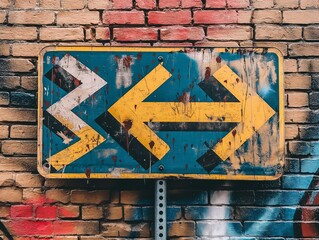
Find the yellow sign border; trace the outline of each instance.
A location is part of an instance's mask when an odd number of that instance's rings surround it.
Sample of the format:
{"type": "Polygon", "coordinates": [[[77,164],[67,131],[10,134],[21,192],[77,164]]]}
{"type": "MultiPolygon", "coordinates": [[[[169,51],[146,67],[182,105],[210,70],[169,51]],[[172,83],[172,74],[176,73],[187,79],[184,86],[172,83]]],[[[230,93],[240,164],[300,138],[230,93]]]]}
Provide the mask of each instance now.
{"type": "MultiPolygon", "coordinates": [[[[87,177],[85,173],[49,173],[44,170],[42,164],[42,149],[43,144],[42,131],[42,125],[43,115],[42,111],[43,107],[43,87],[42,83],[44,54],[49,51],[83,51],[106,52],[112,51],[115,52],[130,52],[134,51],[143,52],[158,52],[179,51],[193,48],[195,47],[133,47],[91,46],[47,46],[40,51],[38,59],[38,122],[37,169],[42,176],[52,179],[86,179],[87,177]]],[[[241,180],[266,181],[275,180],[281,177],[284,171],[274,176],[256,175],[247,175],[239,174],[233,175],[211,174],[177,174],[155,173],[148,174],[134,173],[122,173],[116,176],[109,173],[90,173],[90,179],[184,179],[219,180],[241,180]]],[[[217,52],[225,52],[230,49],[235,52],[240,49],[250,49],[256,52],[263,52],[265,48],[267,48],[267,52],[273,53],[277,55],[279,68],[278,70],[279,76],[279,139],[280,149],[282,153],[282,158],[281,160],[284,164],[285,158],[285,140],[284,117],[284,76],[283,63],[284,59],[282,53],[276,48],[262,47],[254,48],[224,48],[212,48],[217,52]]],[[[203,49],[212,47],[198,47],[203,49]]]]}

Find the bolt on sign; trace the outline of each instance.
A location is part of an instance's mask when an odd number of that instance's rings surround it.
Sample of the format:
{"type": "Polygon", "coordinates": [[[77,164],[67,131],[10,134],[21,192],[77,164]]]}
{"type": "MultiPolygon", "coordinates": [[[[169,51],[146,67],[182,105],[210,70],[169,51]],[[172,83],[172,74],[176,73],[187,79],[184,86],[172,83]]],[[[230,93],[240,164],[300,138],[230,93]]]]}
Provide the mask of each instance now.
{"type": "Polygon", "coordinates": [[[284,159],[284,124],[283,59],[278,50],[262,48],[256,49],[232,48],[180,48],[88,47],[49,47],[41,51],[39,63],[39,120],[38,169],[43,176],[51,178],[168,178],[272,180],[282,175],[284,159]]]}

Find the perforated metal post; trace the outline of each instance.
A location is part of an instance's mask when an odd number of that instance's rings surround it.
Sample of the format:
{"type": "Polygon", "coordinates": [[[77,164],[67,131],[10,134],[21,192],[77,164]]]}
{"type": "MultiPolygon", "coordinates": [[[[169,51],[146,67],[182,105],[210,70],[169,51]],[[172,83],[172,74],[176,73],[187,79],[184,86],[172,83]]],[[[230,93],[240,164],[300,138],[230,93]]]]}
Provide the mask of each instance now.
{"type": "Polygon", "coordinates": [[[158,180],[156,181],[155,192],[155,240],[166,240],[167,233],[166,220],[166,195],[167,197],[166,190],[166,181],[164,180],[158,180]]]}

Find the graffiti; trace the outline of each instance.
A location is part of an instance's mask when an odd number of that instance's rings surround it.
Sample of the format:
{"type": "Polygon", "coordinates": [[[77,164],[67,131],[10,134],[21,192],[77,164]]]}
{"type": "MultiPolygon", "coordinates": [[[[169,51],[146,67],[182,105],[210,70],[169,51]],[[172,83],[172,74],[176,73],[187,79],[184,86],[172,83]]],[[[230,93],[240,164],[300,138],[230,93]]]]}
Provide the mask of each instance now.
{"type": "MultiPolygon", "coordinates": [[[[13,238],[5,226],[1,221],[0,224],[0,229],[4,235],[9,239],[7,240],[13,240],[13,238]]],[[[1,236],[0,239],[2,240],[1,236]]]]}

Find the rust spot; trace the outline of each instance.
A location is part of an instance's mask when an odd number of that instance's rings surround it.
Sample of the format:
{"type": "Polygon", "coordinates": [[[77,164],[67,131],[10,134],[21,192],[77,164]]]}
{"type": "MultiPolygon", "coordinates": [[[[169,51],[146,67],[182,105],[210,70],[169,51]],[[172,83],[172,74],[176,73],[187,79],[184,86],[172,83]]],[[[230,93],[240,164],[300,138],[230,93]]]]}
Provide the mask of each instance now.
{"type": "Polygon", "coordinates": [[[231,142],[229,140],[229,145],[231,145],[231,142]]]}
{"type": "Polygon", "coordinates": [[[237,84],[239,81],[239,79],[237,77],[236,80],[237,84]]]}
{"type": "Polygon", "coordinates": [[[189,93],[185,92],[183,92],[182,96],[179,97],[179,101],[185,104],[186,104],[191,101],[189,93]]]}
{"type": "Polygon", "coordinates": [[[137,106],[136,103],[134,106],[134,107],[136,111],[137,106]]]}
{"type": "Polygon", "coordinates": [[[170,137],[169,136],[168,132],[166,135],[166,138],[170,137]]]}
{"type": "Polygon", "coordinates": [[[233,137],[235,137],[237,133],[236,129],[235,128],[232,132],[233,137]]]}
{"type": "Polygon", "coordinates": [[[181,76],[179,72],[177,77],[179,81],[181,78],[181,76]]]}
{"type": "Polygon", "coordinates": [[[138,61],[141,60],[142,56],[142,53],[140,51],[137,55],[137,59],[138,61]]]}
{"type": "Polygon", "coordinates": [[[216,56],[216,61],[217,63],[221,63],[221,59],[222,60],[220,56],[218,56],[217,58],[216,56]]]}
{"type": "Polygon", "coordinates": [[[223,141],[223,139],[221,139],[217,142],[222,143],[223,141]]]}
{"type": "Polygon", "coordinates": [[[115,166],[117,162],[117,157],[118,156],[114,155],[113,154],[112,159],[114,163],[115,166]]]}
{"type": "Polygon", "coordinates": [[[90,168],[86,168],[85,174],[87,178],[90,178],[91,170],[90,168]]]}
{"type": "Polygon", "coordinates": [[[94,72],[97,73],[98,73],[99,70],[98,67],[95,67],[94,72]]]}
{"type": "Polygon", "coordinates": [[[184,152],[186,152],[188,147],[188,144],[185,144],[184,147],[184,152]]]}
{"type": "Polygon", "coordinates": [[[227,84],[228,81],[227,80],[223,80],[225,81],[223,82],[227,84]]]}
{"type": "Polygon", "coordinates": [[[152,150],[155,144],[154,141],[150,141],[149,144],[149,145],[152,150]]]}
{"type": "Polygon", "coordinates": [[[129,131],[127,130],[131,129],[132,125],[132,120],[128,119],[123,122],[125,130],[129,131]]]}
{"type": "Polygon", "coordinates": [[[123,58],[123,63],[126,68],[130,68],[131,64],[133,60],[131,56],[127,56],[123,58]]]}

